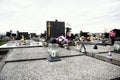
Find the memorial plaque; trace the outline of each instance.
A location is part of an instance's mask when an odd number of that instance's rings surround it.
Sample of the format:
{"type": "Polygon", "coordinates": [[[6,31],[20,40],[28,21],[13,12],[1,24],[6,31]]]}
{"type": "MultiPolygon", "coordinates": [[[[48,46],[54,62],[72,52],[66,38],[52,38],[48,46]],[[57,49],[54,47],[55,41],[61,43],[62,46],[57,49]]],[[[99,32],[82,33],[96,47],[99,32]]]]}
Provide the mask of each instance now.
{"type": "Polygon", "coordinates": [[[50,40],[50,38],[56,38],[62,35],[65,36],[65,22],[58,22],[57,20],[55,21],[47,21],[47,34],[46,32],[47,36],[47,40],[50,40]]]}

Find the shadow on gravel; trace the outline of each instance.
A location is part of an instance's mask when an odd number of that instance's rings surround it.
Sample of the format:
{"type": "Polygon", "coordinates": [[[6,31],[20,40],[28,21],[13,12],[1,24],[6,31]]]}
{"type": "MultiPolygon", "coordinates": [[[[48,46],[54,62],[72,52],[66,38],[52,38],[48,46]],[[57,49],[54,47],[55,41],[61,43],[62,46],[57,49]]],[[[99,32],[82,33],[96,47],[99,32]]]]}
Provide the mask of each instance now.
{"type": "Polygon", "coordinates": [[[120,80],[120,77],[116,77],[118,78],[110,79],[111,80],[120,80]]]}

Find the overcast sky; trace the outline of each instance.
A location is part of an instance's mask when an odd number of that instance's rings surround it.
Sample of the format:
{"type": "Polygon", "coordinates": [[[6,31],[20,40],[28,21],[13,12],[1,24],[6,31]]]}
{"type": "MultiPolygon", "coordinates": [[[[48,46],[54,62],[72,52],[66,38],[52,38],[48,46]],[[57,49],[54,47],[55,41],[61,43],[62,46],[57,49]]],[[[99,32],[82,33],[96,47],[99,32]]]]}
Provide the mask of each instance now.
{"type": "Polygon", "coordinates": [[[72,32],[75,33],[75,32],[77,33],[81,31],[81,30],[87,32],[85,31],[94,32],[101,32],[108,31],[115,28],[119,28],[120,30],[120,24],[119,26],[120,20],[120,0],[0,0],[0,32],[5,32],[10,30],[17,31],[17,30],[21,31],[34,32],[38,34],[45,31],[46,29],[46,21],[53,21],[56,19],[59,21],[63,21],[67,24],[65,25],[68,26],[72,28],[72,32]],[[67,25],[68,24],[70,25],[67,25]]]}

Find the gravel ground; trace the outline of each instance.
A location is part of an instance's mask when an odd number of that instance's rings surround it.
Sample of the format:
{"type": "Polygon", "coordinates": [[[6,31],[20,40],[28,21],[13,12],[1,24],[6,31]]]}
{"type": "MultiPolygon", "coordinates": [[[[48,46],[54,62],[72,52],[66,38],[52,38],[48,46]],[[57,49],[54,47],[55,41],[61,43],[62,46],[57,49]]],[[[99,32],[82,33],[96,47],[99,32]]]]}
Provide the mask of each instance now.
{"type": "Polygon", "coordinates": [[[42,58],[46,57],[47,51],[47,49],[43,47],[39,47],[41,48],[37,47],[35,48],[22,48],[14,49],[8,56],[6,60],[7,61],[19,60],[32,59],[42,58]]]}
{"type": "Polygon", "coordinates": [[[108,80],[114,78],[120,77],[120,67],[110,64],[106,62],[101,61],[90,57],[84,56],[78,56],[74,57],[62,58],[62,61],[54,62],[49,62],[46,60],[29,61],[23,62],[17,62],[7,63],[3,68],[0,74],[1,80],[108,80]]]}

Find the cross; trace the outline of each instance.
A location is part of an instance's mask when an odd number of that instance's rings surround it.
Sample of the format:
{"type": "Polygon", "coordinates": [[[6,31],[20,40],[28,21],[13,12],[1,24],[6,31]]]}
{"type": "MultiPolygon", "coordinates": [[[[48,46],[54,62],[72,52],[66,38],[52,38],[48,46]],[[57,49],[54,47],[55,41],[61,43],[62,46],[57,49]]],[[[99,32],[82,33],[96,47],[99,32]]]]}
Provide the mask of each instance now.
{"type": "Polygon", "coordinates": [[[49,21],[47,27],[48,25],[48,35],[50,38],[50,30],[51,26],[49,21]]]}

